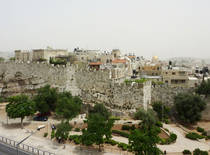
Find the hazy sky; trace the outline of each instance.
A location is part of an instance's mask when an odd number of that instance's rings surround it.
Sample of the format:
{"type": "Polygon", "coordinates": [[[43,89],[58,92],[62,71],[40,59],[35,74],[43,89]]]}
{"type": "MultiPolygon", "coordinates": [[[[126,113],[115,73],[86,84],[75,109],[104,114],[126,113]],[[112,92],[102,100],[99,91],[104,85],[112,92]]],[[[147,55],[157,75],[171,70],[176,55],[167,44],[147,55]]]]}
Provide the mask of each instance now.
{"type": "Polygon", "coordinates": [[[55,48],[63,48],[71,50],[75,47],[79,47],[87,49],[96,49],[109,50],[114,48],[118,48],[124,52],[134,52],[138,55],[142,55],[146,57],[150,57],[156,55],[162,58],[168,57],[183,56],[210,58],[210,0],[0,0],[0,51],[12,51],[16,49],[22,49],[45,48],[47,45],[55,48]]]}

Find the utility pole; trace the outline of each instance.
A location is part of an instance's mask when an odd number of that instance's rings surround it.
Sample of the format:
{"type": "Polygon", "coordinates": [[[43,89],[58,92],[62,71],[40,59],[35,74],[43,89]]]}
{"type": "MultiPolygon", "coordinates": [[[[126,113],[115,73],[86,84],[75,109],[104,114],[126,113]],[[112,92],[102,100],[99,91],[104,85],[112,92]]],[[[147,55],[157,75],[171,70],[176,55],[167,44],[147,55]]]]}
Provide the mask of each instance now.
{"type": "Polygon", "coordinates": [[[39,126],[35,132],[33,132],[28,136],[22,140],[17,144],[16,145],[17,151],[17,155],[19,154],[18,149],[19,145],[30,137],[38,131],[41,131],[39,130],[45,127],[45,125],[40,125],[42,126],[39,126]]]}

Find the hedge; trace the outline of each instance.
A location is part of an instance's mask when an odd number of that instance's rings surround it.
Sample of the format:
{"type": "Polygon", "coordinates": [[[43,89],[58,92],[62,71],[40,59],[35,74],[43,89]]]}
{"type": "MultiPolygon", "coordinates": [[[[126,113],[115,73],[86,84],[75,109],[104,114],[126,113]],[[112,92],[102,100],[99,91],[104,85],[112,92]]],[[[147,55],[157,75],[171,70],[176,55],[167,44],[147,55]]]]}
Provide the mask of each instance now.
{"type": "Polygon", "coordinates": [[[70,141],[74,141],[75,144],[80,144],[81,142],[81,135],[70,135],[69,138],[70,141]]]}
{"type": "Polygon", "coordinates": [[[191,155],[192,154],[191,151],[187,150],[184,150],[182,153],[185,155],[191,155]]]}
{"type": "Polygon", "coordinates": [[[193,155],[208,155],[208,152],[207,151],[203,151],[198,148],[193,151],[193,155]]]}
{"type": "Polygon", "coordinates": [[[123,137],[129,138],[129,134],[128,133],[117,130],[112,130],[112,134],[113,133],[117,134],[123,137]]]}
{"type": "Polygon", "coordinates": [[[130,126],[128,125],[122,125],[122,128],[120,129],[125,130],[129,130],[127,131],[131,130],[135,130],[136,129],[135,125],[130,126]]]}
{"type": "Polygon", "coordinates": [[[197,131],[202,133],[203,132],[205,131],[203,128],[199,127],[197,127],[197,131]]]}
{"type": "Polygon", "coordinates": [[[117,141],[110,139],[109,140],[105,139],[104,138],[104,143],[109,144],[111,144],[113,146],[119,144],[117,141]]]}
{"type": "Polygon", "coordinates": [[[188,138],[194,140],[205,138],[205,137],[193,132],[186,134],[186,138],[188,138]]]}

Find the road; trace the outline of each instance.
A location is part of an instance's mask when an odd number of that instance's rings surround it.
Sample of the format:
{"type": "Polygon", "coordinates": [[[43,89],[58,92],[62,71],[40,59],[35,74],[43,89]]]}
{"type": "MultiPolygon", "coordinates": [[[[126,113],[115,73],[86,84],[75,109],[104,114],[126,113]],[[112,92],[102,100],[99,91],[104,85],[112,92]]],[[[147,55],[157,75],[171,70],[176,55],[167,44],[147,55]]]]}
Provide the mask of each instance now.
{"type": "MultiPolygon", "coordinates": [[[[0,155],[17,155],[17,151],[16,148],[12,147],[11,147],[0,142],[0,155]]],[[[30,155],[30,153],[22,152],[24,151],[19,150],[18,153],[18,155],[30,155]]]]}

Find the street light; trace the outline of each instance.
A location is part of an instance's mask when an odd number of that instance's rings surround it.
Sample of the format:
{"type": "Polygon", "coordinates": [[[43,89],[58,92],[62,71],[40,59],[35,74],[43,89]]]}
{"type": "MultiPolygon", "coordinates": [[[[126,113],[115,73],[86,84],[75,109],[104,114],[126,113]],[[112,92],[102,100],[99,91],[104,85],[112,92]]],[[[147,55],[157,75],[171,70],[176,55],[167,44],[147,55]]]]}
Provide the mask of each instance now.
{"type": "Polygon", "coordinates": [[[33,132],[28,136],[22,140],[16,145],[17,151],[17,155],[18,155],[18,148],[20,144],[26,140],[31,136],[37,132],[38,131],[40,131],[40,129],[45,128],[45,125],[41,125],[39,126],[38,126],[37,130],[34,132],[33,132]]]}

